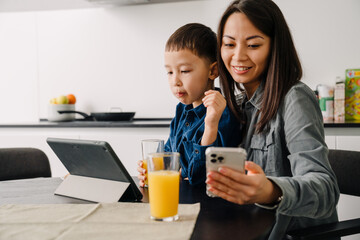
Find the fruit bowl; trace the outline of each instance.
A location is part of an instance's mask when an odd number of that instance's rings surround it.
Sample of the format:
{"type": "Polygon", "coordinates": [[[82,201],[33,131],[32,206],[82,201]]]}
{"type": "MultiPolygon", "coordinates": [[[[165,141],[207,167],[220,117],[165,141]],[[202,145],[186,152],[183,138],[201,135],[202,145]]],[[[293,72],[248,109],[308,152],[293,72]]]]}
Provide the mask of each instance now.
{"type": "Polygon", "coordinates": [[[48,107],[48,121],[58,122],[59,121],[71,121],[75,119],[75,113],[73,113],[59,114],[58,111],[75,111],[75,104],[49,104],[48,107]]]}

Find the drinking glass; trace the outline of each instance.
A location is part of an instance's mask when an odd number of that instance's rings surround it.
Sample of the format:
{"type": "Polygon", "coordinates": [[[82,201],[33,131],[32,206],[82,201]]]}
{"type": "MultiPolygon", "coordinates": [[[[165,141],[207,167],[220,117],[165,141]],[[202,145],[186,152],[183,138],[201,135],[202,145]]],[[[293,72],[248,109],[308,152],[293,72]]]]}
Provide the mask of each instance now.
{"type": "Polygon", "coordinates": [[[180,177],[179,168],[179,162],[180,154],[176,152],[169,152],[167,153],[153,153],[149,154],[148,160],[149,194],[150,209],[151,215],[151,219],[159,221],[176,221],[178,218],[179,190],[180,177]]]}
{"type": "Polygon", "coordinates": [[[158,139],[145,139],[141,141],[142,155],[143,164],[143,168],[146,169],[146,173],[145,174],[146,178],[145,183],[145,187],[149,186],[148,185],[148,170],[147,166],[148,166],[147,162],[147,158],[150,153],[163,152],[164,152],[164,140],[158,139]]]}

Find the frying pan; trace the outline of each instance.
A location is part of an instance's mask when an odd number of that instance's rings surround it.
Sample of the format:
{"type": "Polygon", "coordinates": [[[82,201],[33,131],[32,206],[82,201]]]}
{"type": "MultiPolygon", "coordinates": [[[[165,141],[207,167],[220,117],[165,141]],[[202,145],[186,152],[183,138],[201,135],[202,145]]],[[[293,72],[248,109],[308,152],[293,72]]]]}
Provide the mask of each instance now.
{"type": "Polygon", "coordinates": [[[58,111],[59,114],[73,113],[77,113],[83,116],[84,118],[84,120],[97,121],[131,121],[133,118],[135,114],[135,112],[97,112],[95,113],[93,112],[89,115],[83,112],[77,111],[65,110],[67,111],[58,111]]]}

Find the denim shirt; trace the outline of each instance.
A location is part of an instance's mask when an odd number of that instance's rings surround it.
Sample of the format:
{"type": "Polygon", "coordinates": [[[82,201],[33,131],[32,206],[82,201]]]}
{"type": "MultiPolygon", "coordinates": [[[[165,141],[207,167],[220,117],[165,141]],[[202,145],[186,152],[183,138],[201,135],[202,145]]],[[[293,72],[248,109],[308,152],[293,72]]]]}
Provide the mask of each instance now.
{"type": "Polygon", "coordinates": [[[188,178],[190,184],[196,185],[194,184],[204,183],[206,179],[205,156],[205,151],[208,146],[235,147],[239,145],[241,137],[239,123],[231,111],[226,107],[219,122],[217,137],[213,144],[206,146],[201,146],[201,142],[205,125],[204,120],[206,116],[206,107],[202,104],[193,109],[192,104],[186,105],[179,103],[176,108],[176,114],[171,123],[170,128],[170,135],[165,146],[165,152],[180,152],[180,157],[181,173],[183,178],[188,178]]]}
{"type": "Polygon", "coordinates": [[[339,198],[339,191],[335,175],[330,166],[328,159],[328,149],[324,140],[323,118],[316,98],[312,90],[303,83],[298,83],[291,88],[286,95],[275,116],[271,121],[267,130],[259,134],[255,134],[255,125],[261,116],[256,113],[260,110],[264,87],[262,83],[249,101],[245,96],[241,106],[247,117],[246,132],[241,146],[247,150],[249,160],[261,166],[268,178],[279,186],[283,194],[283,198],[276,210],[277,220],[269,239],[281,239],[287,230],[337,221],[336,205],[339,198]]]}

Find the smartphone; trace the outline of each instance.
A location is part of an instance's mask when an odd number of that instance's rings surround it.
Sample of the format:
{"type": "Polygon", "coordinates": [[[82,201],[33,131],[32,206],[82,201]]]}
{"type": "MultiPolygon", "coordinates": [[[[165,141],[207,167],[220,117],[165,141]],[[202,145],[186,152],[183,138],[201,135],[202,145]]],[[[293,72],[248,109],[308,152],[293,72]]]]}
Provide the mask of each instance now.
{"type": "MultiPolygon", "coordinates": [[[[217,171],[221,166],[225,166],[239,171],[244,171],[244,167],[247,156],[246,150],[242,148],[238,147],[210,147],[205,150],[206,162],[206,174],[210,171],[217,171]]],[[[208,190],[208,185],[206,192],[209,197],[218,197],[208,190]]]]}

